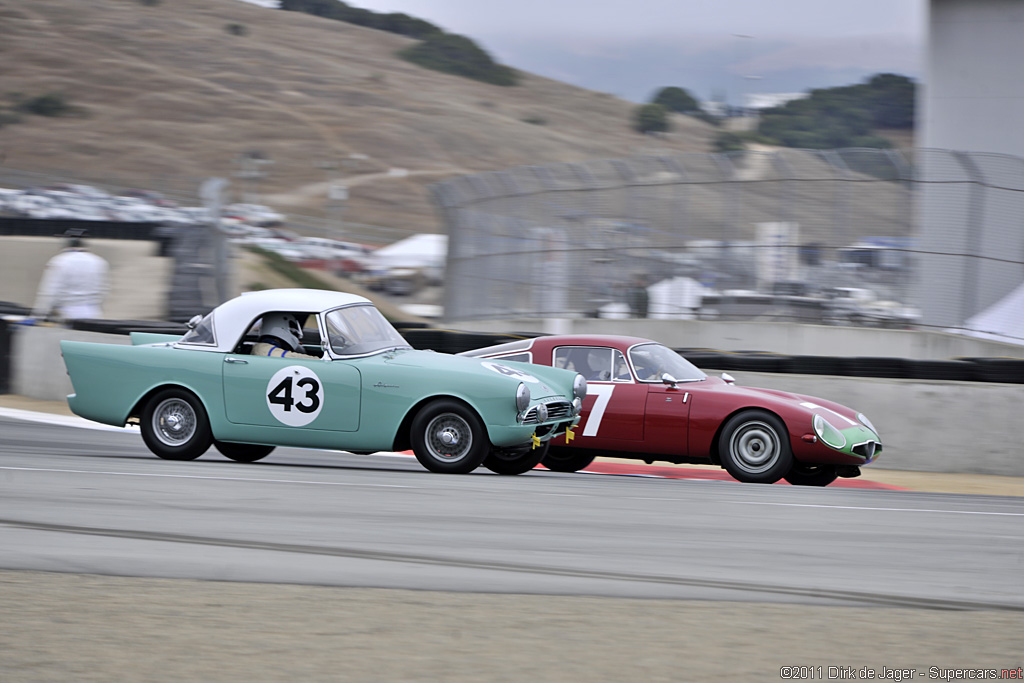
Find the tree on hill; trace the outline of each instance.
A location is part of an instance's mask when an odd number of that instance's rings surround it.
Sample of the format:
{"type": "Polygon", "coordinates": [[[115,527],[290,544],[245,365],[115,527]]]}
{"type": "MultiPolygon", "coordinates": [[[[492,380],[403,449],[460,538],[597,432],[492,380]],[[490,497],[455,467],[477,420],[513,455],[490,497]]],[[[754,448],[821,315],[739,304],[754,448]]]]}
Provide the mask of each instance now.
{"type": "Polygon", "coordinates": [[[762,114],[758,132],[772,143],[792,147],[822,149],[849,147],[889,147],[892,143],[872,132],[880,128],[912,128],[914,120],[915,85],[909,78],[893,74],[878,74],[864,83],[851,86],[812,90],[808,98],[789,102],[782,106],[765,110],[762,114]]]}
{"type": "Polygon", "coordinates": [[[668,131],[669,127],[666,108],[660,104],[650,103],[649,104],[641,105],[634,110],[633,121],[633,129],[643,134],[668,131]]]}
{"type": "Polygon", "coordinates": [[[699,102],[687,91],[682,88],[673,86],[671,87],[665,87],[658,91],[651,101],[652,103],[662,105],[666,110],[681,113],[695,112],[700,110],[699,102]]]}
{"type": "Polygon", "coordinates": [[[489,54],[470,39],[461,35],[441,33],[429,36],[420,43],[400,51],[399,56],[420,66],[501,86],[511,86],[518,84],[518,75],[513,69],[496,63],[489,54]]]}
{"type": "Polygon", "coordinates": [[[495,62],[488,53],[467,37],[455,34],[449,34],[430,22],[401,13],[377,13],[370,10],[354,7],[338,0],[280,0],[280,10],[301,12],[420,39],[422,43],[400,51],[399,56],[420,66],[497,85],[508,86],[517,85],[519,76],[515,70],[495,62]]]}
{"type": "Polygon", "coordinates": [[[279,9],[305,13],[416,38],[425,38],[431,35],[443,33],[442,29],[432,23],[401,13],[377,13],[370,10],[354,7],[338,0],[281,0],[279,9]]]}

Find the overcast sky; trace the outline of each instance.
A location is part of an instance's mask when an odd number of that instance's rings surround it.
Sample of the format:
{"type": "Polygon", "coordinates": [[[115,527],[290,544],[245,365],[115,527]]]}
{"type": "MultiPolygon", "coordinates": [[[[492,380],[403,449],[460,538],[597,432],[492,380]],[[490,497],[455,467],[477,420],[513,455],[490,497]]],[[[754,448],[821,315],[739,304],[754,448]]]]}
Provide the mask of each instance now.
{"type": "Polygon", "coordinates": [[[499,61],[513,67],[640,102],[649,100],[654,90],[671,85],[685,88],[700,99],[723,98],[737,104],[742,95],[754,92],[802,92],[810,88],[848,85],[880,72],[899,73],[919,80],[923,61],[923,40],[928,0],[386,0],[349,0],[348,4],[381,12],[404,12],[475,40],[499,61]]]}

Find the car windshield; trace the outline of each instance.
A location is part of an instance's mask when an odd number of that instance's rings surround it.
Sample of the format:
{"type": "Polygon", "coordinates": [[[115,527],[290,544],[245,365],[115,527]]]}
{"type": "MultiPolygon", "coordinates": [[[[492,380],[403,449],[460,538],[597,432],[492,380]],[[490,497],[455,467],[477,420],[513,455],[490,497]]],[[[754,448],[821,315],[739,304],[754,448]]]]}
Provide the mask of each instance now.
{"type": "Polygon", "coordinates": [[[181,339],[180,343],[212,345],[215,341],[213,330],[213,312],[207,315],[193,328],[188,331],[181,339]]]}
{"type": "Polygon", "coordinates": [[[361,355],[394,348],[412,348],[409,344],[376,308],[368,303],[334,310],[326,315],[327,332],[331,351],[337,355],[361,355]]]}
{"type": "Polygon", "coordinates": [[[641,381],[662,381],[662,375],[667,373],[679,381],[697,381],[706,379],[706,375],[695,366],[675,352],[660,344],[651,343],[636,346],[629,350],[630,359],[637,377],[641,381]]]}

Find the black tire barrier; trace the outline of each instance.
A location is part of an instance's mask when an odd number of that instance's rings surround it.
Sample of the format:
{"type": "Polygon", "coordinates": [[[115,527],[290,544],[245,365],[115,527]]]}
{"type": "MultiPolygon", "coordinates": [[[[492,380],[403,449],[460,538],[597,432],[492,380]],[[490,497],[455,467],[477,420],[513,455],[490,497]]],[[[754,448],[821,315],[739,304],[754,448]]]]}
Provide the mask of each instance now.
{"type": "Polygon", "coordinates": [[[899,378],[908,377],[907,360],[902,358],[892,357],[854,357],[845,359],[843,363],[844,375],[862,377],[899,378]]]}
{"type": "Polygon", "coordinates": [[[132,332],[145,332],[149,333],[183,335],[188,329],[184,324],[162,321],[130,320],[80,319],[71,322],[70,328],[76,330],[110,334],[128,335],[132,332]]]}
{"type": "Polygon", "coordinates": [[[909,378],[916,379],[954,381],[977,381],[977,367],[975,363],[963,360],[908,360],[906,366],[909,378]]]}
{"type": "Polygon", "coordinates": [[[0,394],[5,394],[10,393],[11,350],[10,345],[10,339],[13,325],[6,320],[0,319],[0,394]]]}
{"type": "Polygon", "coordinates": [[[70,229],[85,230],[88,238],[127,240],[162,240],[163,236],[159,230],[163,224],[148,222],[90,221],[60,219],[0,218],[0,235],[12,235],[34,237],[60,237],[70,229]]]}
{"type": "Polygon", "coordinates": [[[727,370],[734,369],[730,361],[729,354],[725,354],[720,352],[702,352],[692,353],[680,353],[684,358],[701,370],[727,370]]]}
{"type": "Polygon", "coordinates": [[[0,315],[7,315],[28,316],[32,313],[30,308],[11,302],[0,301],[0,315]]]}
{"type": "Polygon", "coordinates": [[[785,357],[780,364],[784,372],[795,374],[834,375],[844,375],[846,371],[846,363],[845,359],[838,357],[810,355],[796,355],[785,357]]]}
{"type": "Polygon", "coordinates": [[[777,373],[783,370],[786,357],[781,355],[764,353],[737,353],[727,361],[732,365],[731,369],[739,371],[743,371],[773,373],[777,373]]]}
{"type": "Polygon", "coordinates": [[[999,383],[1024,383],[1024,359],[1010,358],[968,358],[962,359],[972,362],[975,366],[976,377],[979,381],[999,383]]]}

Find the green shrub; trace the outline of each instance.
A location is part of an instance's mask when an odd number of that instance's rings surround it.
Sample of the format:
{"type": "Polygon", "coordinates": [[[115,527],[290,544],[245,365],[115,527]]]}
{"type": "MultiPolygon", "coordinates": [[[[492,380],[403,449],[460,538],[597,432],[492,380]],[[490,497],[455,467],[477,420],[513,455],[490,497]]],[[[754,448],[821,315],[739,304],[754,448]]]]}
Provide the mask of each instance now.
{"type": "Polygon", "coordinates": [[[681,88],[672,86],[674,87],[666,87],[657,92],[651,102],[662,105],[666,110],[681,113],[695,112],[700,110],[700,106],[697,100],[687,91],[681,88]]]}
{"type": "Polygon", "coordinates": [[[666,108],[659,104],[651,103],[649,104],[641,105],[634,110],[633,115],[633,127],[636,131],[644,134],[667,131],[669,127],[666,108]]]}
{"type": "Polygon", "coordinates": [[[518,74],[512,69],[494,62],[490,55],[469,38],[460,35],[440,33],[429,36],[420,43],[402,50],[397,54],[404,59],[423,67],[500,86],[512,86],[518,84],[518,74]]]}

